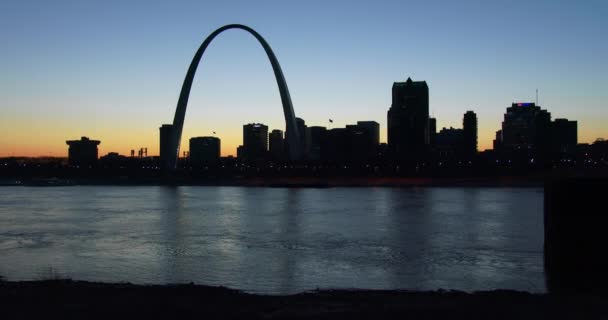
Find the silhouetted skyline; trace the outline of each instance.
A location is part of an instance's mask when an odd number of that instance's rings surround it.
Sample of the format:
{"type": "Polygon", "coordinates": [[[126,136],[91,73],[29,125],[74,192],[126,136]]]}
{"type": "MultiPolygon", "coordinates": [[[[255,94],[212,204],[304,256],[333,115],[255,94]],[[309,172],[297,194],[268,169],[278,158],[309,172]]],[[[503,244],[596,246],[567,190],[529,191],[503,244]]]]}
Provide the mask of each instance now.
{"type": "MultiPolygon", "coordinates": [[[[251,123],[243,125],[241,145],[236,150],[237,158],[221,158],[221,138],[214,136],[190,137],[188,150],[182,150],[183,154],[177,154],[176,141],[179,137],[175,125],[166,123],[159,128],[160,157],[149,157],[147,147],[139,148],[137,159],[133,148],[130,158],[114,151],[98,159],[98,146],[101,142],[84,136],[79,140],[65,141],[69,145],[67,166],[78,169],[120,168],[164,170],[189,169],[194,173],[202,169],[216,171],[221,167],[247,165],[259,169],[276,165],[293,165],[323,169],[339,168],[354,165],[349,175],[369,174],[372,167],[373,174],[428,175],[435,166],[448,168],[447,173],[451,174],[466,164],[472,174],[487,174],[488,170],[500,173],[507,173],[501,168],[501,162],[507,163],[507,169],[514,166],[521,169],[547,173],[549,169],[564,161],[585,164],[600,159],[600,167],[605,166],[603,143],[600,153],[593,150],[599,144],[578,144],[578,121],[561,118],[552,119],[551,113],[532,102],[515,102],[506,108],[500,130],[496,132],[493,149],[478,153],[478,121],[476,111],[468,110],[462,115],[462,128],[445,127],[437,131],[435,118],[430,117],[428,111],[430,93],[427,81],[413,81],[409,76],[405,82],[394,82],[392,88],[392,103],[387,111],[389,143],[380,143],[381,127],[376,121],[362,120],[344,127],[332,128],[333,119],[328,119],[330,127],[318,126],[307,126],[305,119],[285,117],[286,121],[292,120],[298,132],[296,142],[299,156],[293,159],[289,142],[279,128],[269,132],[269,127],[262,123],[251,123]]],[[[178,104],[176,118],[180,115],[183,124],[186,104],[178,104]]],[[[199,51],[193,62],[194,68],[201,56],[199,51]]],[[[191,81],[194,73],[190,72],[185,84],[191,81]]],[[[307,175],[316,173],[305,170],[300,172],[307,175]]],[[[223,26],[216,34],[228,28],[223,26]]],[[[201,48],[205,49],[206,41],[201,48]]]]}
{"type": "MultiPolygon", "coordinates": [[[[34,4],[20,1],[7,4],[0,14],[3,48],[0,103],[4,111],[0,120],[0,156],[66,155],[63,141],[68,137],[90,136],[102,140],[100,154],[116,151],[127,155],[132,148],[148,147],[150,156],[159,154],[155,136],[157,127],[171,117],[189,59],[204,37],[217,28],[228,23],[243,23],[254,28],[267,39],[280,59],[300,117],[313,124],[325,124],[330,117],[339,128],[362,119],[374,120],[386,128],[384,111],[390,100],[385,89],[394,81],[404,81],[404,75],[430,82],[433,95],[429,102],[429,116],[438,118],[436,128],[460,126],[462,110],[475,110],[479,118],[479,150],[491,148],[506,103],[517,101],[535,101],[535,90],[539,89],[539,104],[562,117],[579,121],[579,141],[588,142],[608,135],[603,124],[607,120],[606,65],[601,58],[608,54],[605,40],[607,5],[602,2],[587,4],[547,1],[536,2],[516,1],[509,4],[468,2],[452,3],[430,3],[376,2],[365,4],[345,2],[271,3],[261,5],[248,2],[215,4],[187,3],[182,4],[105,2],[101,4],[62,1],[34,4]]],[[[249,122],[264,122],[272,128],[281,128],[280,99],[275,89],[272,73],[258,44],[246,33],[231,30],[211,45],[203,71],[197,75],[184,136],[207,136],[216,131],[223,136],[222,155],[233,154],[240,141],[240,125],[249,122]]],[[[382,129],[380,140],[386,142],[386,134],[382,129]]],[[[187,141],[182,140],[182,149],[187,149],[187,141]]]]}

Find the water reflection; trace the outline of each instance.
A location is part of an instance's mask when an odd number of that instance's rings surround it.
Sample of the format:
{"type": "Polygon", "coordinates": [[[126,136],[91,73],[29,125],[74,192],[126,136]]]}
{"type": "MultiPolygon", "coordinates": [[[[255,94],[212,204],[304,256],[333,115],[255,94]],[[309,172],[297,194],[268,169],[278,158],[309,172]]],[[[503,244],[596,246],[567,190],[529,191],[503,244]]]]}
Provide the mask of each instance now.
{"type": "Polygon", "coordinates": [[[534,189],[462,188],[360,188],[304,189],[219,187],[96,187],[37,188],[33,198],[25,187],[5,187],[0,198],[0,274],[12,279],[38,278],[41,270],[53,268],[62,274],[76,279],[144,283],[192,282],[226,286],[264,293],[293,293],[320,287],[429,289],[446,288],[468,290],[503,288],[544,291],[544,276],[542,266],[542,193],[534,189]]]}
{"type": "Polygon", "coordinates": [[[160,212],[159,221],[160,225],[158,229],[162,230],[162,241],[158,247],[159,250],[158,255],[163,265],[164,281],[168,283],[179,282],[183,282],[188,279],[180,279],[181,275],[188,274],[187,270],[182,269],[188,264],[184,261],[188,253],[188,247],[186,243],[184,234],[187,229],[187,215],[184,209],[184,201],[183,188],[172,186],[162,186],[157,188],[158,194],[158,202],[160,206],[164,207],[160,212]]]}
{"type": "Polygon", "coordinates": [[[278,238],[281,244],[278,256],[279,266],[277,277],[279,280],[277,291],[282,292],[295,292],[302,280],[297,278],[299,271],[297,262],[298,255],[306,254],[305,249],[300,239],[301,238],[299,217],[301,213],[302,204],[300,203],[301,199],[301,189],[296,188],[284,189],[281,195],[287,199],[283,203],[283,207],[278,211],[284,213],[280,217],[279,233],[278,238]]]}

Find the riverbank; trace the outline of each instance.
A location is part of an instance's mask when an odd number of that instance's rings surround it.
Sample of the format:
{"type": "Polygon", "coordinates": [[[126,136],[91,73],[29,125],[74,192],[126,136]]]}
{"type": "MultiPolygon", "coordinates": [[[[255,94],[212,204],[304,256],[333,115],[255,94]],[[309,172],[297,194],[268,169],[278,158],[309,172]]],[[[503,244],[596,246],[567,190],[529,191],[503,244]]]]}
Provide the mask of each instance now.
{"type": "Polygon", "coordinates": [[[501,290],[471,293],[452,291],[415,292],[411,291],[337,290],[316,291],[286,296],[256,295],[226,288],[197,285],[144,285],[99,283],[65,280],[14,282],[0,280],[0,306],[5,319],[44,318],[128,318],[160,317],[174,319],[192,318],[243,319],[281,319],[286,318],[309,319],[378,319],[382,318],[445,319],[608,319],[608,301],[607,297],[587,296],[553,296],[501,290]]]}

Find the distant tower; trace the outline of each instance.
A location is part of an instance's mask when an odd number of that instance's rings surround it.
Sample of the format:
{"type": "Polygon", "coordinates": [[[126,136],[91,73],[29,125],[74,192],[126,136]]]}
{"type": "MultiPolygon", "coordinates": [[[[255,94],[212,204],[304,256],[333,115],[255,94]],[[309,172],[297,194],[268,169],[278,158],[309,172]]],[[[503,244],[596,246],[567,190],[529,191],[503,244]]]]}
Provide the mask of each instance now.
{"type": "Polygon", "coordinates": [[[327,140],[326,136],[327,134],[327,128],[320,126],[312,126],[307,128],[310,135],[310,139],[308,157],[309,160],[317,161],[322,160],[326,152],[327,140]]]}
{"type": "Polygon", "coordinates": [[[219,163],[220,158],[221,142],[219,138],[215,137],[208,137],[194,137],[189,140],[189,152],[190,162],[193,168],[199,168],[205,165],[213,165],[219,163]]]}
{"type": "Polygon", "coordinates": [[[472,111],[468,111],[464,114],[463,121],[463,146],[464,155],[467,157],[472,157],[476,155],[478,151],[478,125],[477,118],[476,114],[472,111]]]}
{"type": "Polygon", "coordinates": [[[296,118],[296,126],[297,126],[300,137],[300,141],[303,154],[303,158],[307,158],[308,154],[310,150],[310,133],[307,126],[306,127],[305,120],[304,120],[300,118],[296,118]]]}
{"type": "Polygon", "coordinates": [[[506,111],[502,125],[502,136],[501,145],[503,151],[510,152],[532,151],[541,155],[547,152],[550,147],[551,133],[551,114],[534,103],[513,103],[506,111]]]}
{"type": "Polygon", "coordinates": [[[258,123],[249,124],[243,125],[243,157],[247,160],[262,160],[266,158],[268,149],[268,128],[265,124],[258,123]]]}
{"type": "Polygon", "coordinates": [[[272,159],[276,161],[278,160],[282,160],[286,158],[285,147],[285,143],[283,135],[283,131],[276,129],[269,134],[269,152],[272,159]]]}
{"type": "Polygon", "coordinates": [[[160,154],[161,168],[173,170],[173,163],[175,155],[175,149],[172,144],[174,139],[175,130],[173,125],[169,124],[164,124],[159,128],[160,132],[160,154]]]}
{"type": "Polygon", "coordinates": [[[379,144],[379,124],[374,121],[358,121],[356,125],[346,125],[347,141],[347,157],[352,160],[356,160],[360,161],[367,160],[371,160],[376,156],[376,152],[379,144]]]}
{"type": "Polygon", "coordinates": [[[392,104],[388,112],[388,144],[393,155],[400,159],[414,160],[423,158],[428,150],[429,140],[429,91],[426,81],[413,81],[409,77],[406,82],[394,82],[392,89],[392,104]]]}
{"type": "Polygon", "coordinates": [[[434,118],[429,118],[429,144],[433,147],[436,143],[437,128],[436,127],[436,119],[434,118]]]}
{"type": "Polygon", "coordinates": [[[71,166],[86,167],[90,167],[96,165],[98,158],[98,150],[97,146],[101,143],[97,140],[91,140],[87,137],[81,137],[81,140],[69,140],[65,142],[69,146],[68,155],[68,162],[71,166]]]}
{"type": "Polygon", "coordinates": [[[573,121],[566,119],[555,119],[551,124],[551,131],[552,151],[560,153],[566,152],[570,152],[574,151],[578,142],[577,125],[577,121],[573,121]]]}

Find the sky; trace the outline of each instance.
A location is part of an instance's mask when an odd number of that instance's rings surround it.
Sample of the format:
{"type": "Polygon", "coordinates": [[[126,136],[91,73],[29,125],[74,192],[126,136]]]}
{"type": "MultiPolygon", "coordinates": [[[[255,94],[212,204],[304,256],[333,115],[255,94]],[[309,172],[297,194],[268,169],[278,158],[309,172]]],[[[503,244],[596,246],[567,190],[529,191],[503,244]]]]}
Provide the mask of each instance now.
{"type": "MultiPolygon", "coordinates": [[[[386,120],[391,101],[391,83],[408,79],[428,82],[431,116],[437,117],[437,127],[462,127],[462,115],[469,109],[478,114],[480,150],[489,149],[506,109],[512,102],[535,101],[538,88],[540,105],[555,117],[578,121],[579,142],[592,142],[597,138],[608,138],[608,35],[608,2],[604,0],[551,1],[326,1],[127,1],[3,0],[0,4],[0,156],[68,156],[65,141],[87,136],[101,141],[98,153],[118,152],[124,155],[147,146],[149,155],[158,155],[160,125],[172,122],[181,86],[192,56],[209,33],[226,24],[239,23],[252,27],[266,39],[278,58],[289,87],[296,115],[311,125],[339,127],[365,120],[375,120],[381,125],[381,141],[386,142],[386,120]]],[[[281,102],[273,72],[264,51],[252,36],[241,30],[228,30],[217,37],[206,51],[196,75],[186,115],[181,150],[187,150],[189,137],[216,135],[222,140],[222,155],[234,155],[242,139],[242,124],[261,121],[272,129],[285,129],[281,102]]]]}

